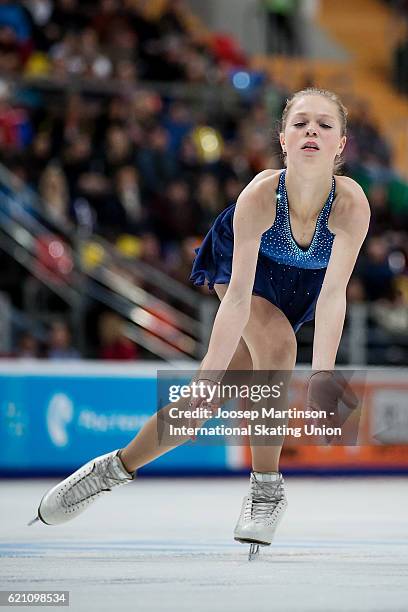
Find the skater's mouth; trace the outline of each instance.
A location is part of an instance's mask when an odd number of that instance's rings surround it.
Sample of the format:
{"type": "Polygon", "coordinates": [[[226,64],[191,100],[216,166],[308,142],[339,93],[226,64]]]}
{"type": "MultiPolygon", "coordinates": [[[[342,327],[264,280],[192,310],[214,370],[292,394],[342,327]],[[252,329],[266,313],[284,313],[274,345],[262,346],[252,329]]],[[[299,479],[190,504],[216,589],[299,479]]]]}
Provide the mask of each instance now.
{"type": "Polygon", "coordinates": [[[315,150],[319,150],[319,148],[316,142],[312,141],[308,141],[302,146],[302,150],[306,150],[305,149],[309,150],[311,149],[315,150]]]}

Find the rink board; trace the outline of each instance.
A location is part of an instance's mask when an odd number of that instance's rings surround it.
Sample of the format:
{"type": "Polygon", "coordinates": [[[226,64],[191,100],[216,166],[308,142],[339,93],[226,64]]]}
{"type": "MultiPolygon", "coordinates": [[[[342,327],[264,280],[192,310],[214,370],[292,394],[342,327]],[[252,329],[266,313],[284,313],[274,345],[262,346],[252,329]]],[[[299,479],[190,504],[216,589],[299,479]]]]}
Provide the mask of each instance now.
{"type": "MultiPolygon", "coordinates": [[[[57,364],[32,362],[3,362],[0,367],[0,475],[36,475],[68,472],[92,457],[125,445],[151,416],[157,404],[156,375],[158,369],[163,369],[163,363],[144,362],[136,364],[104,364],[92,362],[74,362],[57,364]]],[[[359,426],[358,446],[306,446],[286,441],[282,455],[282,468],[289,471],[310,473],[323,472],[408,472],[408,371],[404,369],[374,370],[364,372],[364,413],[359,426]]],[[[188,442],[143,468],[143,473],[159,475],[180,474],[224,474],[245,472],[250,464],[249,446],[205,445],[188,442]]],[[[291,403],[298,405],[305,393],[305,372],[300,369],[294,373],[294,390],[291,403]]],[[[353,385],[363,384],[355,373],[353,385]]]]}

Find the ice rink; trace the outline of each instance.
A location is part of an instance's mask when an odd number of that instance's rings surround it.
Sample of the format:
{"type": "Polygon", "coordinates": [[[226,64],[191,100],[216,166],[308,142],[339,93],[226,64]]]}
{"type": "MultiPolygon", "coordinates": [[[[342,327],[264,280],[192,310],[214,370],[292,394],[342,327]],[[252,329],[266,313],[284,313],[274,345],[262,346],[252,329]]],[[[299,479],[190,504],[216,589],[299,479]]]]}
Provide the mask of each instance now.
{"type": "Polygon", "coordinates": [[[247,561],[248,546],[233,542],[232,533],[248,483],[247,479],[140,479],[102,499],[77,519],[61,527],[48,527],[40,523],[27,527],[45,490],[58,480],[0,480],[1,499],[0,512],[0,585],[2,590],[70,590],[70,610],[80,612],[126,610],[148,611],[177,610],[212,611],[361,611],[406,611],[408,607],[408,488],[406,478],[340,479],[302,479],[287,477],[289,507],[272,546],[261,549],[260,558],[252,562],[247,561]]]}

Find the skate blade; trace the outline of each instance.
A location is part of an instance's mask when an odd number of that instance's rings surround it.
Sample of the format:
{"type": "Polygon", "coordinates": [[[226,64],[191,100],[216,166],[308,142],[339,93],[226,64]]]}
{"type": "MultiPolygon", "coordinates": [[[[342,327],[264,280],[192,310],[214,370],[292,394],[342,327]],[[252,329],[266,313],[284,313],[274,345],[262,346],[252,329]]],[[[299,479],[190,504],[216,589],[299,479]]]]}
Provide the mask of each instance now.
{"type": "Polygon", "coordinates": [[[37,514],[37,516],[29,522],[28,521],[27,526],[30,526],[34,524],[35,522],[40,521],[40,519],[37,514]]]}
{"type": "Polygon", "coordinates": [[[259,551],[260,545],[258,544],[252,543],[250,545],[248,557],[248,561],[252,561],[257,559],[258,557],[259,559],[259,551]]]}
{"type": "Polygon", "coordinates": [[[239,542],[244,544],[248,544],[250,545],[248,557],[248,561],[252,561],[259,558],[259,551],[261,546],[265,547],[266,546],[270,546],[270,542],[262,542],[260,541],[235,537],[234,539],[239,542]]]}
{"type": "Polygon", "coordinates": [[[266,542],[258,540],[248,538],[244,538],[234,537],[234,540],[239,542],[243,544],[253,544],[261,546],[270,546],[271,544],[270,542],[266,542]]]}

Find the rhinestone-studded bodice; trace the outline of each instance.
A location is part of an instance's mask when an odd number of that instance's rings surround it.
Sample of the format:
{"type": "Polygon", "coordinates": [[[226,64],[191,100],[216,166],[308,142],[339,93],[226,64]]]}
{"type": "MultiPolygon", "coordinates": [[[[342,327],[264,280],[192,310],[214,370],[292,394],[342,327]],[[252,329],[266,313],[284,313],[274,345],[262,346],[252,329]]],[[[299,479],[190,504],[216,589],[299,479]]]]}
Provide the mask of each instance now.
{"type": "Polygon", "coordinates": [[[291,229],[285,180],[286,169],[280,175],[277,193],[276,208],[276,217],[274,223],[262,236],[259,252],[277,262],[291,266],[308,269],[317,269],[326,268],[328,264],[335,235],[328,229],[327,223],[335,193],[335,180],[333,176],[332,188],[325,204],[318,216],[314,235],[308,248],[304,249],[299,246],[294,239],[291,229]]]}

